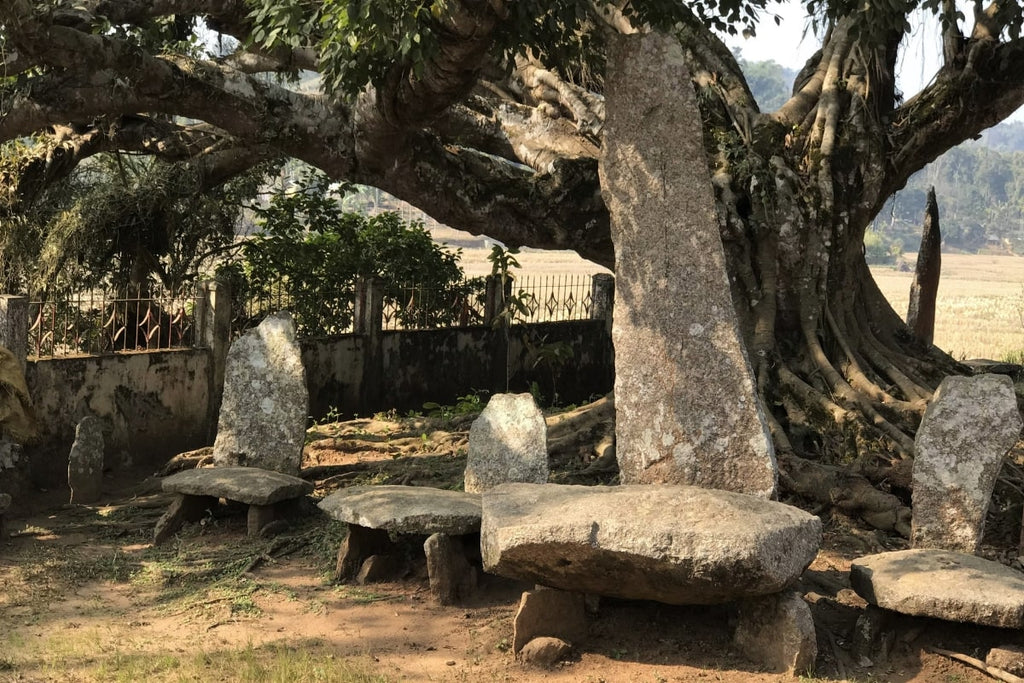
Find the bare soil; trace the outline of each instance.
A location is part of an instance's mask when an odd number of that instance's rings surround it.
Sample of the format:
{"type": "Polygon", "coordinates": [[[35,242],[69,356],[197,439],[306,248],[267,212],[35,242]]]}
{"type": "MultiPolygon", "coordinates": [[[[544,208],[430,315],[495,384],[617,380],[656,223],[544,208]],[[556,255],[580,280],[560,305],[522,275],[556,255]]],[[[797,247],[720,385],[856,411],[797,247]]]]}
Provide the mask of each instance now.
{"type": "MultiPolygon", "coordinates": [[[[602,600],[586,641],[577,645],[573,659],[547,671],[522,666],[509,650],[513,617],[523,585],[486,576],[478,594],[464,606],[440,607],[431,602],[422,562],[401,581],[360,586],[332,583],[334,555],[344,533],[342,525],[310,515],[275,538],[246,540],[244,514],[224,506],[159,549],[150,544],[153,525],[169,499],[160,492],[158,479],[137,470],[106,478],[108,494],[99,506],[68,505],[66,491],[41,492],[28,512],[8,521],[8,536],[0,540],[0,680],[31,681],[208,681],[307,680],[372,681],[411,680],[458,681],[722,681],[729,683],[793,680],[763,671],[737,654],[730,642],[732,607],[678,607],[649,602],[602,600]]],[[[811,604],[818,632],[819,658],[810,680],[968,682],[992,679],[973,669],[927,650],[934,646],[982,658],[989,646],[1022,642],[1020,633],[909,619],[901,626],[888,661],[854,661],[850,651],[853,626],[865,603],[848,588],[849,563],[860,555],[903,546],[903,540],[860,529],[847,519],[823,510],[826,531],[824,547],[797,587],[811,604]]],[[[310,430],[304,469],[319,483],[315,496],[355,483],[398,483],[459,488],[461,484],[468,417],[447,419],[377,419],[318,426],[310,430]]]]}

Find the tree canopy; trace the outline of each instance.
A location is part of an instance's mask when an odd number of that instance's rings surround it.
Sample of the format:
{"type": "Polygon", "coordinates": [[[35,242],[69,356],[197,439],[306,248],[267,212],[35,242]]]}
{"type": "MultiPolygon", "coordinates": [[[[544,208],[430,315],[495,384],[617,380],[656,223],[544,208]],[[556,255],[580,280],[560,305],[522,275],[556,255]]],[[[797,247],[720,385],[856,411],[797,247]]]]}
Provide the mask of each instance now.
{"type": "Polygon", "coordinates": [[[882,528],[904,528],[901,500],[821,468],[817,462],[842,463],[897,495],[899,463],[913,453],[913,436],[928,399],[944,374],[965,371],[941,351],[915,341],[871,280],[864,258],[864,231],[913,174],[962,141],[976,137],[1024,104],[1024,45],[1020,0],[976,0],[965,17],[952,0],[808,0],[804,3],[819,28],[820,48],[797,74],[784,102],[757,104],[743,70],[718,34],[754,30],[759,13],[772,17],[769,0],[633,0],[608,4],[571,0],[438,0],[410,3],[393,0],[5,0],[0,6],[0,142],[7,141],[0,164],[6,225],[35,194],[96,153],[113,150],[199,165],[208,179],[225,179],[272,157],[300,158],[334,179],[382,189],[414,205],[445,224],[515,246],[566,248],[611,267],[614,253],[597,171],[604,119],[603,70],[607,33],[659,30],[679,39],[701,112],[707,165],[711,174],[735,306],[790,490],[857,512],[882,528]],[[914,11],[934,12],[943,54],[940,68],[922,91],[906,95],[897,90],[895,72],[914,11]],[[322,90],[299,89],[297,82],[306,71],[322,75],[322,90]],[[9,153],[18,140],[31,140],[29,155],[9,153]],[[822,482],[842,482],[840,494],[822,482]]]}

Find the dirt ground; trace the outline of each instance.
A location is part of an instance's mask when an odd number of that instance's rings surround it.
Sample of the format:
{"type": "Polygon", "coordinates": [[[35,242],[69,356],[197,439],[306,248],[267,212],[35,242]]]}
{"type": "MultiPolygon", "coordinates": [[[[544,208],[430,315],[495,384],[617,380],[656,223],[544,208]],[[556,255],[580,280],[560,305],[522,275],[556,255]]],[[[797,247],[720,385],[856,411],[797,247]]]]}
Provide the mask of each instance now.
{"type": "MultiPolygon", "coordinates": [[[[487,576],[473,600],[454,608],[432,604],[422,562],[402,581],[361,586],[332,583],[335,553],[344,533],[342,526],[311,514],[275,538],[246,540],[244,513],[224,506],[157,549],[150,542],[154,523],[168,502],[152,472],[132,471],[104,480],[109,494],[96,506],[68,505],[65,491],[39,492],[27,514],[8,520],[7,535],[0,542],[0,681],[501,681],[720,681],[731,683],[793,680],[763,671],[737,654],[730,643],[731,607],[678,607],[649,602],[603,600],[591,619],[589,637],[577,646],[572,659],[548,671],[523,667],[510,652],[512,621],[523,585],[487,576]]],[[[847,573],[852,558],[887,548],[903,548],[905,542],[866,530],[824,510],[825,546],[797,587],[811,604],[818,633],[819,654],[815,671],[800,680],[915,681],[962,683],[991,679],[974,669],[928,650],[937,647],[981,658],[989,646],[1022,642],[1020,633],[908,619],[900,627],[888,662],[855,662],[850,652],[851,629],[865,604],[849,588],[847,573]]],[[[450,416],[446,419],[377,419],[318,426],[310,430],[303,471],[317,482],[317,498],[342,485],[382,483],[459,487],[464,466],[467,420],[450,416]]]]}

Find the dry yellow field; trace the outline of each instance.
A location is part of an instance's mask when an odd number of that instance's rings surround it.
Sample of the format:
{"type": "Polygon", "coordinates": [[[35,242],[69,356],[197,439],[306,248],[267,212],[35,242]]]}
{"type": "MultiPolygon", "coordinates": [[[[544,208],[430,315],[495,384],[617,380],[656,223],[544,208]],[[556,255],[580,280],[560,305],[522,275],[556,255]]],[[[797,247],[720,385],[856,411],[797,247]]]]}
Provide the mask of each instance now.
{"type": "MultiPolygon", "coordinates": [[[[1024,352],[1024,257],[1003,255],[976,255],[950,254],[943,257],[936,318],[935,344],[959,359],[972,358],[1004,359],[1008,354],[1024,352]]],[[[525,250],[517,256],[521,266],[519,272],[523,275],[592,274],[608,270],[581,258],[571,251],[551,251],[525,250]]],[[[897,272],[894,268],[876,267],[871,270],[882,291],[899,314],[905,317],[913,272],[897,272]]],[[[488,248],[463,249],[463,264],[468,276],[489,274],[488,248]]],[[[908,254],[912,262],[915,254],[908,254]]]]}
{"type": "MultiPolygon", "coordinates": [[[[1024,351],[1024,257],[1016,256],[970,255],[942,255],[942,267],[936,311],[935,344],[958,358],[980,358],[1003,359],[1009,354],[1024,351]]],[[[876,281],[897,312],[906,315],[913,272],[901,273],[889,268],[872,268],[876,281]]]]}

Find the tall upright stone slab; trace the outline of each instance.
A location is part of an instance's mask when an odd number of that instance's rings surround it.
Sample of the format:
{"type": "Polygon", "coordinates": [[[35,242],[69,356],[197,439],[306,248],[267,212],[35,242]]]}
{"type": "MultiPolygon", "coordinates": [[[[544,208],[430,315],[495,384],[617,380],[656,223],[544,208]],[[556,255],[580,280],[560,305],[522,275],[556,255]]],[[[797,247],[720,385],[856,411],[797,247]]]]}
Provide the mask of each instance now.
{"type": "Polygon", "coordinates": [[[616,37],[609,53],[606,80],[606,121],[600,170],[602,193],[610,212],[616,255],[616,292],[613,328],[615,355],[616,449],[623,483],[680,483],[771,497],[776,490],[777,470],[774,453],[733,307],[693,87],[678,43],[660,33],[616,37]]]}
{"type": "Polygon", "coordinates": [[[467,462],[465,473],[465,492],[479,493],[504,483],[546,483],[549,475],[546,423],[531,394],[495,394],[470,428],[467,462]]]}
{"type": "Polygon", "coordinates": [[[214,449],[214,461],[216,466],[240,466],[257,467],[293,475],[299,473],[308,413],[308,392],[300,349],[296,341],[293,322],[290,313],[282,312],[268,317],[255,329],[247,333],[233,343],[227,354],[223,394],[214,449]]]}
{"type": "Polygon", "coordinates": [[[70,503],[83,504],[97,502],[101,494],[104,459],[104,443],[102,421],[95,416],[86,416],[80,420],[76,427],[75,440],[70,451],[68,465],[68,482],[71,493],[70,503]]]}
{"type": "Polygon", "coordinates": [[[1020,436],[1022,424],[1011,379],[1005,375],[983,374],[972,377],[950,376],[942,381],[926,411],[916,436],[913,475],[913,498],[912,545],[916,548],[934,548],[970,554],[975,554],[981,541],[986,513],[1004,457],[1020,436]]]}

